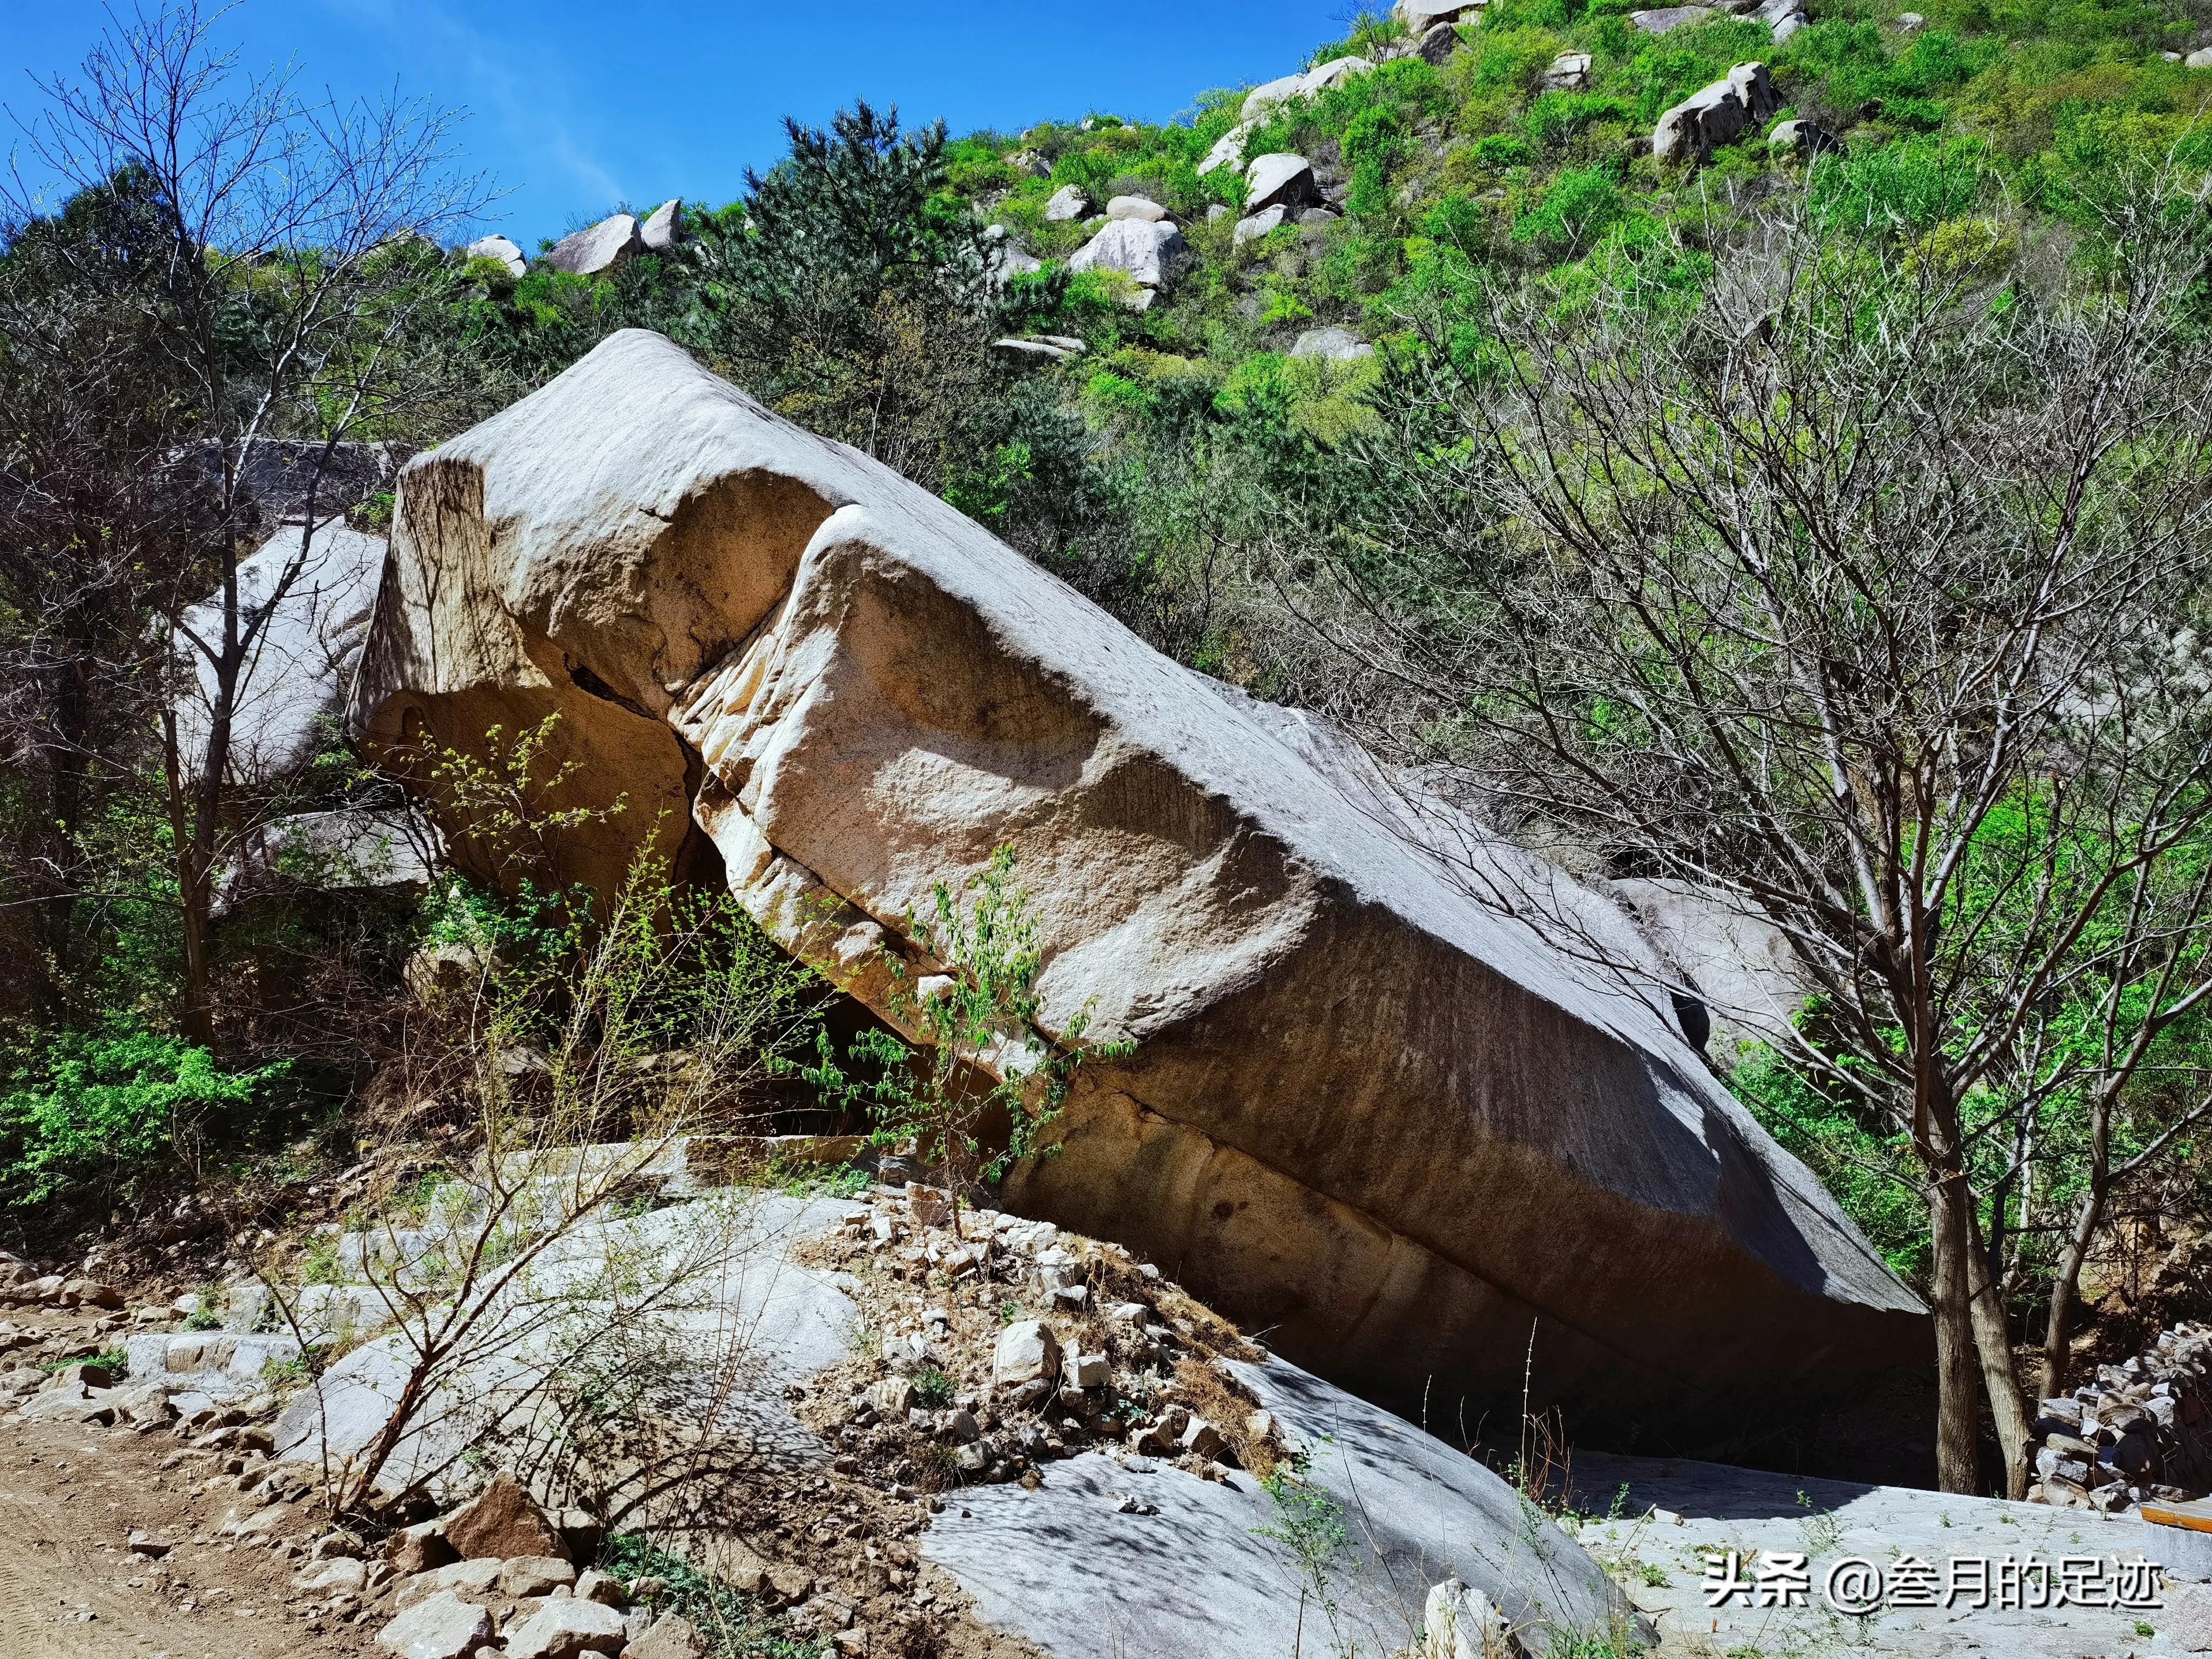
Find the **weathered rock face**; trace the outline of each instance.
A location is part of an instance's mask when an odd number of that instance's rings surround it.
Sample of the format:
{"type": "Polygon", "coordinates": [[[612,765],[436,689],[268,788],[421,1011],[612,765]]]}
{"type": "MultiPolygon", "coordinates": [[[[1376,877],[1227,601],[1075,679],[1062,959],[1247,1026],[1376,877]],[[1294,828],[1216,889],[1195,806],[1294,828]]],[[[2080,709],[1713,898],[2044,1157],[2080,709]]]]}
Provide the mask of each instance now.
{"type": "MultiPolygon", "coordinates": [[[[732,889],[775,936],[879,1007],[903,917],[1011,842],[1043,925],[1042,1027],[1050,1036],[1087,1009],[1094,1036],[1134,1039],[1128,1060],[1085,1067],[1053,1156],[1011,1178],[1014,1202],[1164,1260],[1294,1357],[1379,1391],[1449,1383],[1516,1396],[1529,1337],[1547,1395],[1613,1404],[1650,1424],[1717,1391],[1849,1376],[1923,1356],[1925,1318],[1808,1172],[1773,1146],[1712,1078],[1659,1006],[1589,971],[1474,894],[1537,880],[1528,854],[1454,837],[1449,858],[1351,746],[1324,726],[1184,671],[956,511],[860,454],[789,427],[655,335],[624,331],[537,393],[410,467],[355,713],[372,737],[479,744],[487,726],[557,712],[570,799],[628,805],[564,849],[568,875],[607,885],[647,837],[675,852],[692,823],[714,842],[732,889]]],[[[1639,947],[1619,909],[1552,875],[1543,878],[1630,951],[1639,947]]]]}
{"type": "MultiPolygon", "coordinates": [[[[314,523],[289,522],[239,566],[239,624],[241,633],[274,601],[235,686],[228,771],[240,780],[257,783],[283,775],[311,758],[341,713],[341,694],[362,650],[385,556],[385,540],[352,530],[336,518],[314,523]]],[[[196,766],[204,763],[207,732],[218,690],[216,672],[201,652],[184,646],[180,653],[194,666],[196,694],[189,690],[176,704],[184,751],[196,766]]],[[[220,601],[210,599],[186,611],[186,626],[208,645],[221,646],[224,624],[220,601]]]]}

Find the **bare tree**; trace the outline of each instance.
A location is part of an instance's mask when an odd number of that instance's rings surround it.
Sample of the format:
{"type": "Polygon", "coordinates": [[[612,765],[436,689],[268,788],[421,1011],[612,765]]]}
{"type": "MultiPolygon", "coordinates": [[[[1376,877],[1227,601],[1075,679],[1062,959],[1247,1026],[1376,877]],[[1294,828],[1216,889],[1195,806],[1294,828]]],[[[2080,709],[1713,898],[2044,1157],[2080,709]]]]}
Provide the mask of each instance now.
{"type": "MultiPolygon", "coordinates": [[[[143,194],[156,224],[161,325],[155,336],[189,398],[195,443],[180,459],[205,474],[211,511],[196,571],[204,586],[177,586],[157,599],[179,652],[202,665],[210,692],[205,726],[185,738],[173,710],[162,718],[163,764],[185,939],[185,1027],[196,1041],[210,1036],[210,921],[215,875],[228,852],[225,816],[239,690],[262,635],[313,558],[316,528],[331,517],[318,494],[341,444],[393,431],[422,394],[413,363],[398,347],[438,289],[444,263],[434,240],[470,219],[487,200],[480,179],[453,172],[455,117],[400,99],[352,103],[304,94],[291,68],[250,76],[213,40],[222,13],[185,3],[115,22],[72,79],[45,83],[49,111],[21,126],[31,161],[61,187],[82,191],[128,178],[143,194]],[[257,593],[241,592],[239,565],[256,541],[255,478],[273,445],[294,441],[305,522],[295,556],[257,593]],[[211,587],[220,626],[194,627],[185,612],[211,587]]],[[[8,188],[11,211],[27,220],[40,207],[42,190],[17,173],[8,188]]]]}
{"type": "MultiPolygon", "coordinates": [[[[1910,251],[1828,233],[1800,206],[1777,209],[1686,295],[1627,255],[1590,290],[1491,288],[1480,343],[1434,319],[1385,405],[1395,430],[1367,455],[1391,510],[1328,538],[1330,608],[1311,613],[1369,677],[1370,734],[1428,766],[1432,785],[1523,840],[1577,849],[1602,872],[1685,881],[1784,934],[1814,994],[1788,1042],[1796,1068],[1911,1146],[1928,1209],[1940,1393],[1938,1475],[1946,1490],[1974,1489],[1979,1387],[1988,1394],[2013,1495],[2027,1483],[2028,1423],[1978,1184],[2032,1110],[2071,1091],[2110,1118],[2157,1036],[2198,1005],[2212,779],[2212,708],[2196,641],[2212,518],[2212,349],[2181,323],[2197,261],[2154,191],[2083,276],[2018,252],[2002,228],[1910,251]],[[2037,1023],[2106,1000],[2118,1012],[2112,1053],[2071,1037],[2064,1056],[2034,1055],[2037,1023]]],[[[2115,1168],[2107,1160],[2075,1231],[2094,1231],[2115,1168]]]]}

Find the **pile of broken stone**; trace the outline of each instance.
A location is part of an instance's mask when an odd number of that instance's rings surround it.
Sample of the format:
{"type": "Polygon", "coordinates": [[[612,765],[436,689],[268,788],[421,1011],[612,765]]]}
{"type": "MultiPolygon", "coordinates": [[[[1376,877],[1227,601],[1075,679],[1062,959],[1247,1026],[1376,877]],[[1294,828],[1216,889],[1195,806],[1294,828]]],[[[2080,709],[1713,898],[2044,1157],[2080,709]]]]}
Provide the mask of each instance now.
{"type": "Polygon", "coordinates": [[[1212,1362],[1249,1353],[1233,1328],[1121,1247],[1063,1232],[1052,1224],[963,1206],[957,1217],[945,1189],[912,1182],[876,1188],[860,1211],[814,1248],[876,1334],[873,1351],[822,1378],[801,1414],[837,1450],[839,1473],[874,1477],[902,1496],[920,1486],[1041,1481],[1044,1464],[1085,1450],[1112,1450],[1137,1473],[1165,1461],[1209,1480],[1235,1482],[1239,1470],[1267,1472],[1291,1451],[1290,1435],[1212,1362]]]}
{"type": "Polygon", "coordinates": [[[2044,1442],[2035,1455],[2036,1482],[2027,1492],[2032,1501],[2124,1514],[2145,1500],[2182,1501],[2203,1495],[2212,1484],[2212,1326],[2184,1322],[2161,1334],[2149,1349],[2118,1365],[2099,1366],[2095,1378],[2066,1396],[2040,1401],[2033,1431],[2044,1442]]]}

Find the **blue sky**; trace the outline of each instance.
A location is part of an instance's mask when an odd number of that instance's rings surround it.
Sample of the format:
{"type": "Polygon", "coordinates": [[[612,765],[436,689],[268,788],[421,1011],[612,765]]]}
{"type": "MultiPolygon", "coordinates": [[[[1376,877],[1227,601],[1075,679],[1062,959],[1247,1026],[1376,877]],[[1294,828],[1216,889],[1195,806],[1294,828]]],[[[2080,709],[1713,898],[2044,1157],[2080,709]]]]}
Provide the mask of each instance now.
{"type": "MultiPolygon", "coordinates": [[[[461,133],[473,160],[507,191],[491,221],[526,246],[598,216],[618,200],[647,205],[672,195],[720,203],[737,194],[746,164],[764,167],[782,153],[781,116],[819,123],[856,97],[896,106],[909,122],[943,115],[956,132],[1103,112],[1159,120],[1185,111],[1200,91],[1288,74],[1316,45],[1341,35],[1355,7],[1344,0],[1128,0],[1079,5],[789,1],[775,5],[640,0],[245,0],[219,24],[252,68],[296,60],[304,83],[348,94],[400,91],[469,112],[461,133]]],[[[0,0],[0,100],[21,117],[42,103],[29,77],[73,69],[104,25],[103,8],[87,0],[0,0]]]]}

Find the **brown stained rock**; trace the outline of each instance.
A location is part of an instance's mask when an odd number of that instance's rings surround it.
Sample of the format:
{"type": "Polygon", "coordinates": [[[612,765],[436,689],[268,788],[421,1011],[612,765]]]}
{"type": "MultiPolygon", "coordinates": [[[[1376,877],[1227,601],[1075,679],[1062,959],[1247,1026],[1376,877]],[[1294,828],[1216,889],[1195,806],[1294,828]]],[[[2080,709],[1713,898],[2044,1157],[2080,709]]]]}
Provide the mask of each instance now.
{"type": "Polygon", "coordinates": [[[457,1553],[445,1537],[446,1521],[441,1517],[402,1528],[392,1534],[386,1545],[386,1560],[396,1575],[409,1576],[422,1573],[457,1560],[457,1553]]]}
{"type": "Polygon", "coordinates": [[[568,1560],[568,1549],[558,1529],[512,1474],[502,1470],[478,1497],[455,1511],[446,1522],[446,1541],[464,1559],[548,1557],[568,1560]]]}

